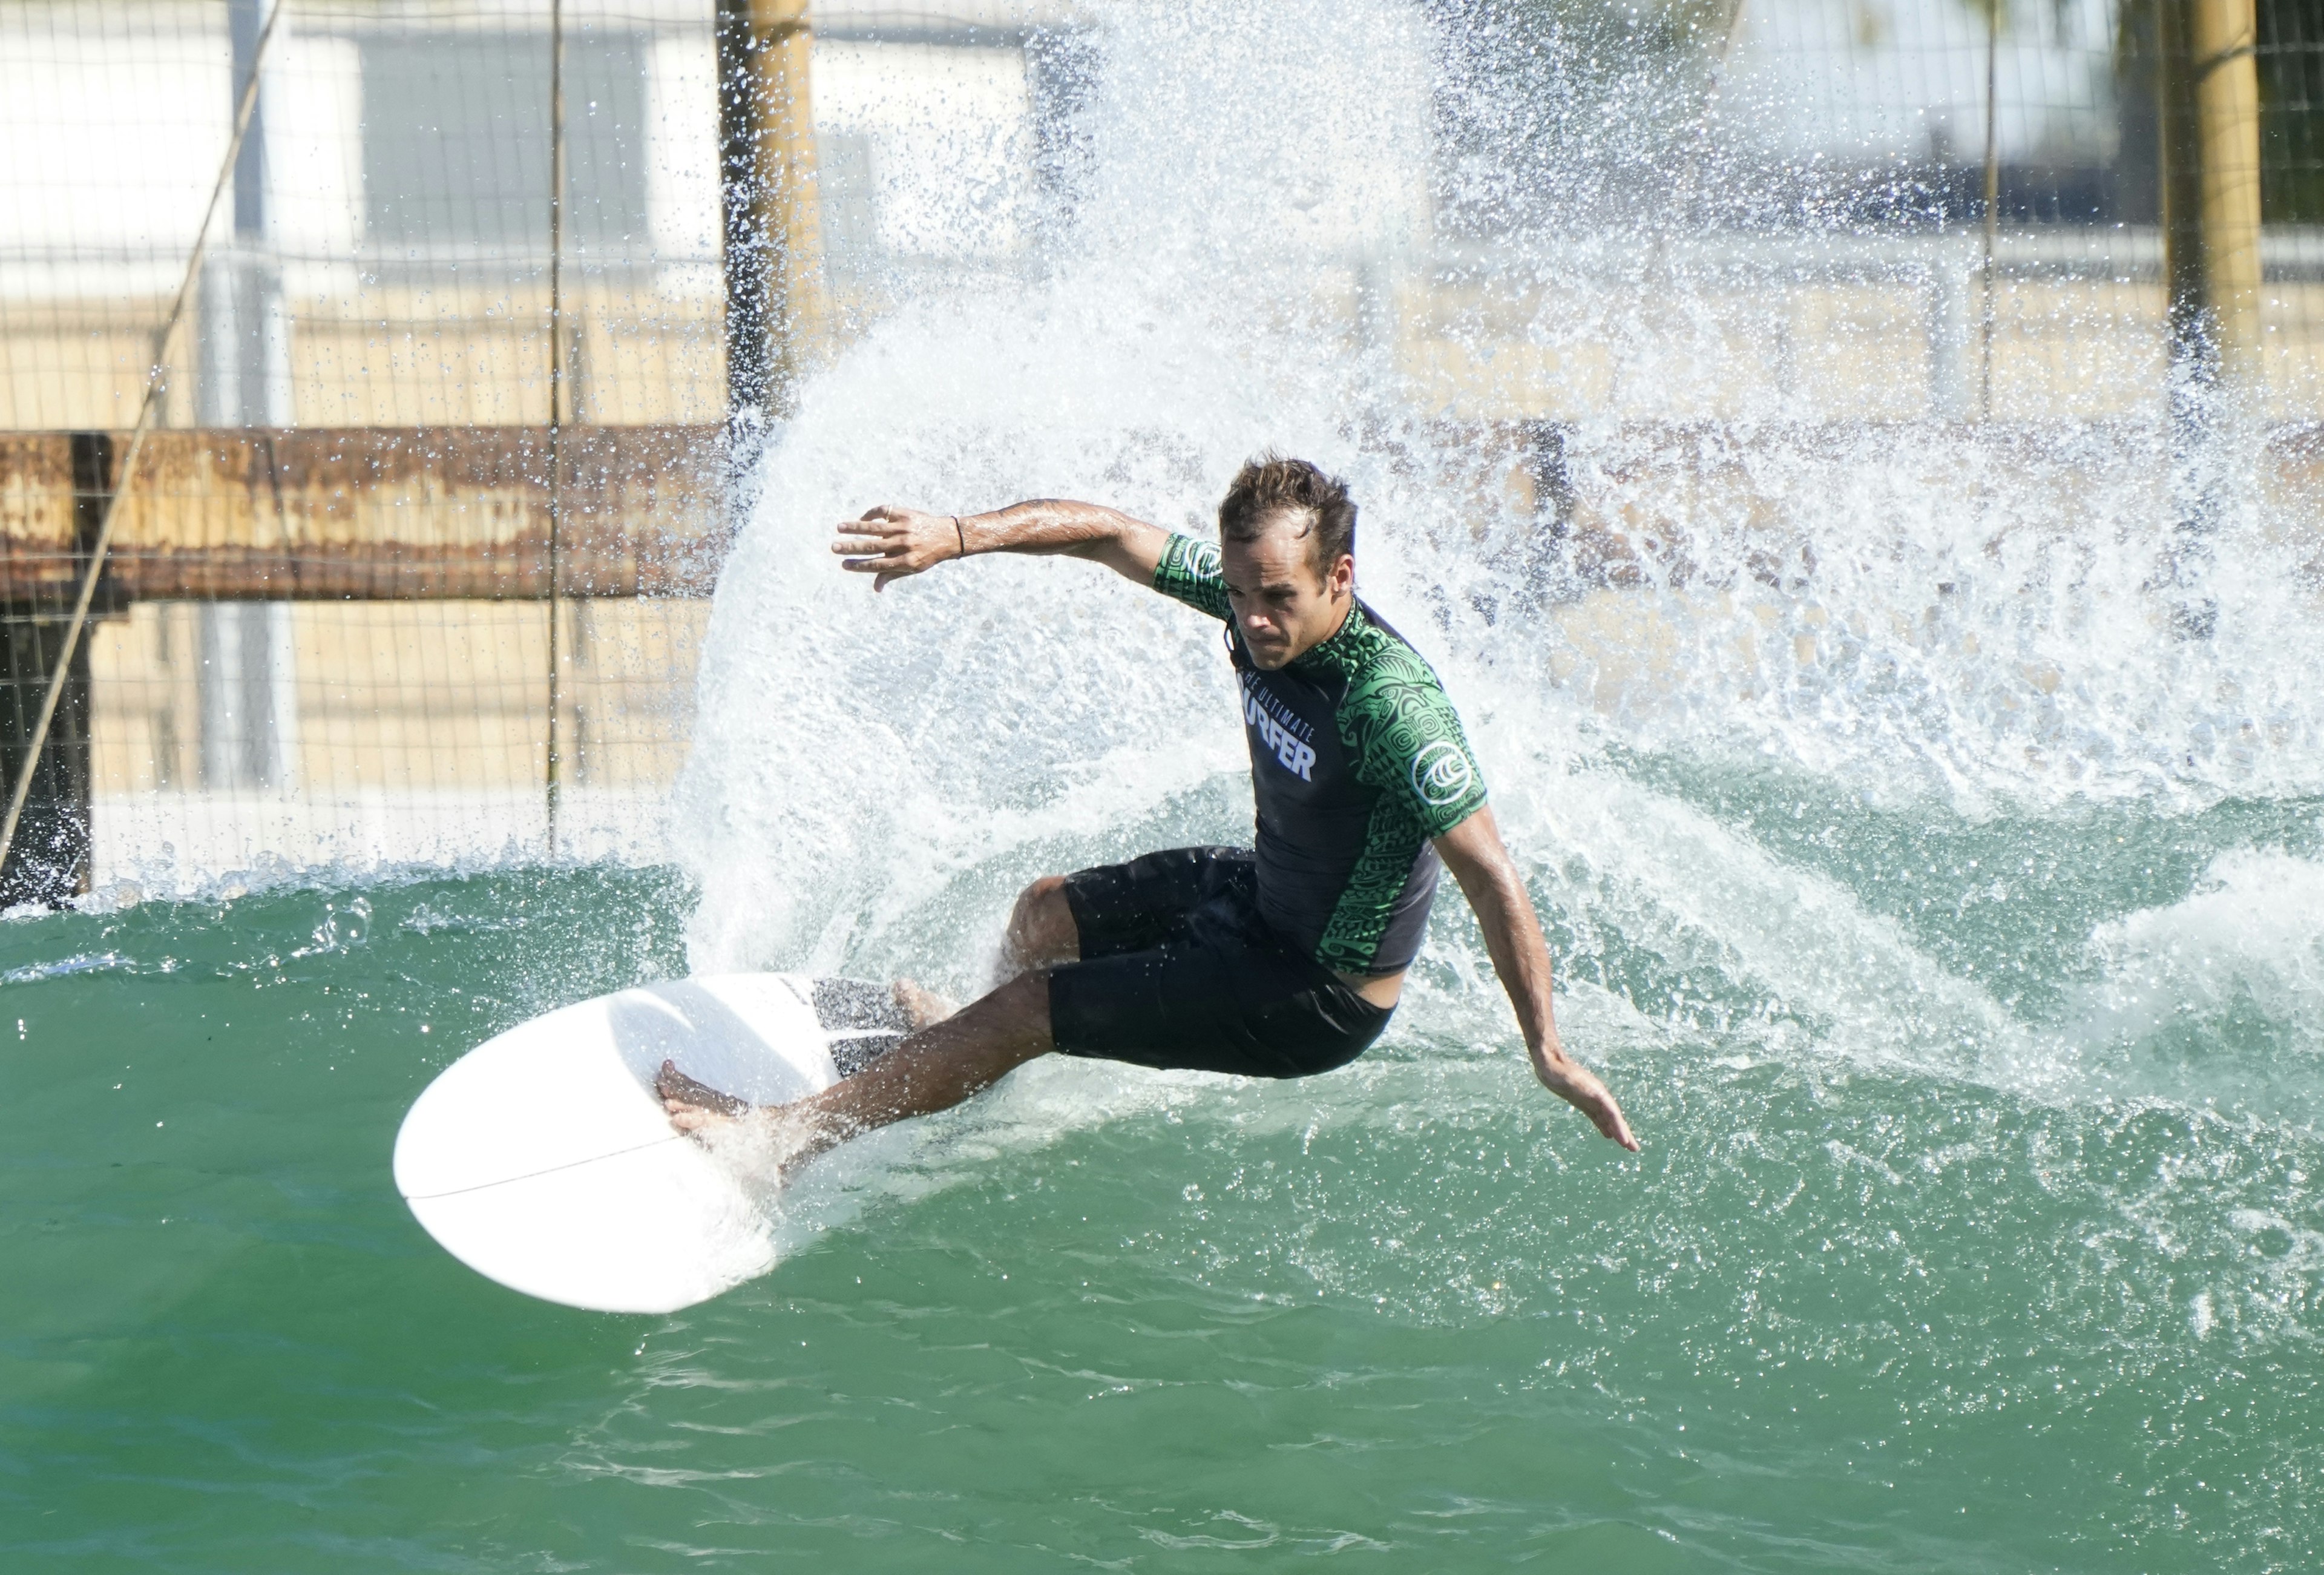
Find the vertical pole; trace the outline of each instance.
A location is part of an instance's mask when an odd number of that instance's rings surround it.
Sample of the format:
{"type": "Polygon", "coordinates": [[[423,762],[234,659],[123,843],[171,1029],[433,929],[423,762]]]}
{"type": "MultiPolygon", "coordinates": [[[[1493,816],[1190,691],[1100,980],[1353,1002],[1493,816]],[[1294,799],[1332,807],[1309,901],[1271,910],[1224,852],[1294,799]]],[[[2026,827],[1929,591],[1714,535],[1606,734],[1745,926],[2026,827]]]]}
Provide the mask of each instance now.
{"type": "MultiPolygon", "coordinates": [[[[194,384],[196,419],[206,428],[288,426],[292,419],[288,336],[281,261],[272,244],[268,183],[267,85],[257,77],[257,44],[281,0],[226,0],[234,106],[249,83],[259,84],[230,174],[231,243],[222,241],[205,263],[198,303],[198,374],[194,384]]],[[[200,607],[198,636],[204,653],[198,670],[201,778],[213,789],[290,788],[297,778],[295,654],[288,603],[274,600],[212,602],[200,607]]]]}
{"type": "Polygon", "coordinates": [[[549,50],[550,191],[549,214],[549,413],[548,435],[548,581],[547,746],[545,777],[546,852],[552,861],[557,857],[561,788],[560,737],[561,677],[559,664],[561,604],[559,568],[562,491],[562,431],[566,385],[565,324],[562,265],[563,206],[568,171],[563,71],[562,0],[550,0],[549,50]]]}
{"type": "Polygon", "coordinates": [[[738,433],[759,422],[788,419],[796,411],[797,385],[827,317],[822,273],[810,74],[812,42],[808,0],[717,0],[716,30],[720,94],[721,169],[726,283],[729,416],[738,433]]]}
{"type": "Polygon", "coordinates": [[[1699,222],[1700,216],[1695,211],[1702,157],[1720,102],[1725,75],[1744,20],[1748,0],[1732,0],[1722,32],[1719,52],[1711,64],[1707,87],[1688,147],[1687,159],[1679,177],[1677,210],[1683,221],[1699,222]]]}
{"type": "MultiPolygon", "coordinates": [[[[0,668],[5,668],[5,703],[0,705],[0,760],[13,775],[23,775],[29,762],[35,792],[27,796],[19,825],[0,867],[0,907],[29,902],[59,905],[90,887],[93,817],[90,747],[91,672],[87,640],[75,647],[51,727],[39,747],[36,760],[27,761],[33,718],[66,627],[55,606],[30,601],[0,608],[0,668]]],[[[83,570],[101,525],[112,484],[114,444],[109,434],[76,431],[69,438],[77,566],[83,570]]],[[[108,607],[118,607],[117,599],[104,596],[108,607]]]]}
{"type": "MultiPolygon", "coordinates": [[[[276,424],[277,377],[268,319],[276,310],[279,280],[266,250],[269,226],[266,208],[265,92],[262,83],[231,171],[231,242],[216,246],[205,266],[198,303],[198,376],[194,388],[197,421],[207,428],[276,424]]],[[[272,7],[271,0],[226,0],[232,74],[229,106],[236,105],[254,71],[257,38],[272,7]]]]}
{"type": "MultiPolygon", "coordinates": [[[[233,194],[235,247],[228,265],[234,275],[232,373],[235,413],[219,425],[285,425],[281,409],[288,382],[287,367],[278,365],[281,281],[277,262],[268,247],[270,229],[266,186],[268,152],[265,88],[263,81],[235,167],[233,194]]],[[[229,9],[232,49],[238,92],[243,76],[256,71],[256,41],[268,13],[281,0],[233,0],[229,9]]]]}
{"type": "Polygon", "coordinates": [[[2233,411],[2221,399],[2256,373],[2260,297],[2258,118],[2255,0],[2157,0],[2159,138],[2170,378],[2168,399],[2173,445],[2172,520],[2162,578],[2172,598],[2172,627],[2182,639],[2207,639],[2216,625],[2217,603],[2205,588],[2212,550],[2209,542],[2236,482],[2225,420],[2233,411]]]}
{"type": "Polygon", "coordinates": [[[0,611],[0,663],[5,663],[5,708],[0,711],[0,765],[29,784],[19,819],[0,867],[0,907],[26,903],[58,905],[89,889],[91,864],[90,729],[91,671],[87,640],[74,644],[60,675],[51,672],[66,634],[65,620],[14,605],[0,611]],[[37,715],[48,685],[55,686],[59,696],[45,731],[38,726],[37,715]]]}
{"type": "Polygon", "coordinates": [[[2215,318],[2221,373],[2240,382],[2257,373],[2262,297],[2259,110],[2255,51],[2255,0],[2196,0],[2191,39],[2196,75],[2195,108],[2201,164],[2200,219],[2209,309],[2215,318]]]}
{"type": "Polygon", "coordinates": [[[2249,373],[2257,349],[2260,269],[2259,139],[2255,0],[2162,0],[2159,5],[2162,200],[2170,333],[2173,369],[2196,388],[2249,373]]]}
{"type": "Polygon", "coordinates": [[[1980,378],[1979,419],[1991,419],[1993,342],[1995,327],[1994,274],[1999,186],[1997,136],[1997,57],[2002,19],[2002,0],[1986,0],[1987,38],[1985,93],[1980,332],[1980,378]]]}
{"type": "Polygon", "coordinates": [[[2191,382],[2209,383],[2215,371],[2214,344],[2205,320],[2206,290],[2202,255],[2200,152],[2196,124],[2190,13],[2197,0],[2157,0],[2157,102],[2160,179],[2159,207],[2163,246],[2166,331],[2174,384],[2172,401],[2174,419],[2181,414],[2185,402],[2179,387],[2191,382]]]}

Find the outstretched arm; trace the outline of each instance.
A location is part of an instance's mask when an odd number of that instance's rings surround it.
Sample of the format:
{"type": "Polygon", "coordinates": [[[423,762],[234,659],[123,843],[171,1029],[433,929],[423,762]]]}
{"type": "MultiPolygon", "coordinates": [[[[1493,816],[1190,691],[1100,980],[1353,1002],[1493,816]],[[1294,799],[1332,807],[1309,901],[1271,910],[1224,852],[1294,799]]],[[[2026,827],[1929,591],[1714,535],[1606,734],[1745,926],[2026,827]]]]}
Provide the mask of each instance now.
{"type": "Polygon", "coordinates": [[[1554,1018],[1551,966],[1540,925],[1520,876],[1500,839],[1489,808],[1480,807],[1434,843],[1439,854],[1454,874],[1480,922],[1494,967],[1516,1010],[1535,1072],[1544,1085],[1583,1112],[1605,1137],[1635,1152],[1638,1147],[1616,1101],[1594,1074],[1564,1054],[1554,1018]]]}
{"type": "Polygon", "coordinates": [[[1160,529],[1101,505],[1061,500],[1034,500],[983,514],[944,515],[889,505],[875,506],[856,520],[840,523],[832,551],[845,557],[844,569],[875,575],[874,590],[947,560],[976,553],[999,552],[1073,556],[1097,562],[1142,585],[1150,585],[1169,536],[1160,529]]]}

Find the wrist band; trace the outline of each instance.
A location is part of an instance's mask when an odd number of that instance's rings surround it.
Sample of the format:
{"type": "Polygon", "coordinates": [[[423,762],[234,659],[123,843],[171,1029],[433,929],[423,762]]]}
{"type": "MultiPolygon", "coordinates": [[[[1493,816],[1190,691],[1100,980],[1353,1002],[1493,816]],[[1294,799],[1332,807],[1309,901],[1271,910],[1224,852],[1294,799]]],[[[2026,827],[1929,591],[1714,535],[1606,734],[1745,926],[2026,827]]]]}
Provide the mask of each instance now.
{"type": "Polygon", "coordinates": [[[959,557],[963,558],[968,556],[965,544],[964,531],[960,518],[956,515],[952,517],[959,541],[959,557]]]}

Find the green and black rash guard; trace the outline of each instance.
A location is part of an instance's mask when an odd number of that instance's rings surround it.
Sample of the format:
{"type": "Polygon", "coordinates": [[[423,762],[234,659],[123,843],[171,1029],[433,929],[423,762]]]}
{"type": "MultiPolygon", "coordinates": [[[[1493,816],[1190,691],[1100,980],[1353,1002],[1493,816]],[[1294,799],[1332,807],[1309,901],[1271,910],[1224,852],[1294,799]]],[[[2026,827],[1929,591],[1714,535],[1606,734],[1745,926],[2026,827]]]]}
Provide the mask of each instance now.
{"type": "Polygon", "coordinates": [[[1423,938],[1441,864],[1431,843],[1484,805],[1487,793],[1456,714],[1429,664],[1358,598],[1339,632],[1276,672],[1255,668],[1231,613],[1216,546],[1174,533],[1157,567],[1153,588],[1226,622],[1252,761],[1259,906],[1270,926],[1333,971],[1358,975],[1394,973],[1409,965],[1423,938]]]}

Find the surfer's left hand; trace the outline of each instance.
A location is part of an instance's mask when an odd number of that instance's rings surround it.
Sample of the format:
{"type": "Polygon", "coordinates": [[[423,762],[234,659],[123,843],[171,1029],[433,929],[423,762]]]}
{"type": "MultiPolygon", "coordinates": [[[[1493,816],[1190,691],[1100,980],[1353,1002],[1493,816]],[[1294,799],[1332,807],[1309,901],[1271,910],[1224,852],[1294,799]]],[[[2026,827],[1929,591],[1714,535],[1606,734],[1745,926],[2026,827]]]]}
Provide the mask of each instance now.
{"type": "Polygon", "coordinates": [[[1641,1147],[1613,1096],[1592,1073],[1565,1055],[1560,1045],[1553,1045],[1531,1052],[1531,1061],[1537,1077],[1545,1087],[1565,1100],[1591,1120],[1602,1135],[1633,1153],[1641,1147]]]}

